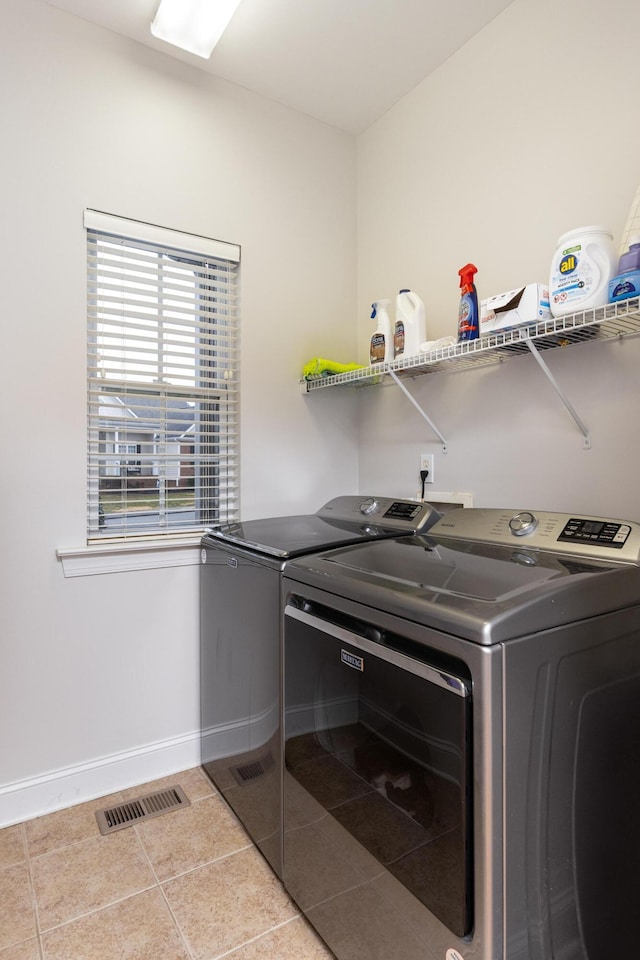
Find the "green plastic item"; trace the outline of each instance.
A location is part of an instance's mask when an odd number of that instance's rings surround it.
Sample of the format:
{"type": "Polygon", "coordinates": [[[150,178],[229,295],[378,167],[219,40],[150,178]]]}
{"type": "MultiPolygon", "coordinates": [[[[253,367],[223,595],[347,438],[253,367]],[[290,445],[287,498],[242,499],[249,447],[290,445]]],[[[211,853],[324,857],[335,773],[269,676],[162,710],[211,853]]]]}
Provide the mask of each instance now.
{"type": "Polygon", "coordinates": [[[362,368],[362,364],[350,363],[345,364],[321,358],[314,358],[303,366],[303,375],[304,379],[309,380],[348,372],[362,368]]]}

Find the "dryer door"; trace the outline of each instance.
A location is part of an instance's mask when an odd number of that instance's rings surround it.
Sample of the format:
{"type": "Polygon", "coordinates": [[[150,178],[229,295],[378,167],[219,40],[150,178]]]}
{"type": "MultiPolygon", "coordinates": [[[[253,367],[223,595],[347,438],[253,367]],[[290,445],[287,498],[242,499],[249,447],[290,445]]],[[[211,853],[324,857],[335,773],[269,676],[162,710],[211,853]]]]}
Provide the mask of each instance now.
{"type": "Polygon", "coordinates": [[[350,955],[355,947],[370,960],[389,960],[396,931],[406,959],[429,956],[417,933],[424,925],[420,913],[435,916],[460,939],[472,929],[471,760],[471,702],[466,678],[429,661],[429,648],[421,661],[387,646],[378,633],[364,624],[339,625],[316,614],[311,604],[304,608],[285,607],[285,886],[338,956],[350,955]]]}

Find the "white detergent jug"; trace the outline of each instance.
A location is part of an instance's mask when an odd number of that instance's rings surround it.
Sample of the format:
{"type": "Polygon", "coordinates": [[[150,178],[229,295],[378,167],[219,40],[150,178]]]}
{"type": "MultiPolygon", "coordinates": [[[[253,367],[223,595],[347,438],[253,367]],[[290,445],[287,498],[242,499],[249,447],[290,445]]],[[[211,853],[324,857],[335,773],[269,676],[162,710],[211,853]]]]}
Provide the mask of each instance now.
{"type": "Polygon", "coordinates": [[[401,289],[397,295],[394,334],[394,358],[409,357],[419,353],[421,345],[426,339],[425,305],[418,295],[410,289],[401,289]]]}

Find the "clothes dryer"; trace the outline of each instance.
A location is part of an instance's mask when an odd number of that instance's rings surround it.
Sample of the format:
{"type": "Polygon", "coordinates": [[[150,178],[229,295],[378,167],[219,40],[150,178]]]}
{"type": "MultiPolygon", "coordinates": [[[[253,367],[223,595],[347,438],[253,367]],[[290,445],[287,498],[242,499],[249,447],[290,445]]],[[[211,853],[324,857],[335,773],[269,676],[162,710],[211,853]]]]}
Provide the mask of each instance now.
{"type": "Polygon", "coordinates": [[[424,960],[604,960],[640,952],[636,918],[640,892],[640,594],[640,525],[630,521],[531,511],[464,509],[447,513],[424,535],[336,549],[288,563],[284,579],[284,884],[337,958],[424,960]]]}

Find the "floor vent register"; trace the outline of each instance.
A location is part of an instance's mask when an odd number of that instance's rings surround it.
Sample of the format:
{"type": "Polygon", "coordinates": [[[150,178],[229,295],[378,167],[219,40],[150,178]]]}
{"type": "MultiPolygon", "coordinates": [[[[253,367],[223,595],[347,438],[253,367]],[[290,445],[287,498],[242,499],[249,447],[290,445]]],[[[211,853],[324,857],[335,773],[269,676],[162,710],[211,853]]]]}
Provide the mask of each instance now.
{"type": "Polygon", "coordinates": [[[165,790],[113,807],[102,810],[96,812],[96,817],[101,834],[106,835],[139,822],[153,818],[191,804],[181,786],[173,786],[165,790]]]}

